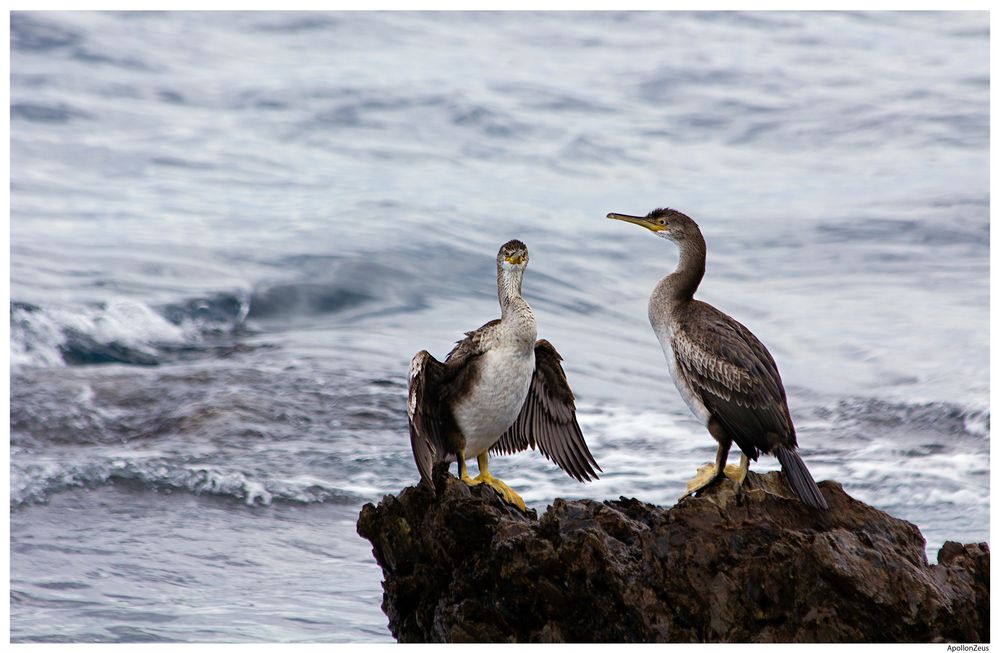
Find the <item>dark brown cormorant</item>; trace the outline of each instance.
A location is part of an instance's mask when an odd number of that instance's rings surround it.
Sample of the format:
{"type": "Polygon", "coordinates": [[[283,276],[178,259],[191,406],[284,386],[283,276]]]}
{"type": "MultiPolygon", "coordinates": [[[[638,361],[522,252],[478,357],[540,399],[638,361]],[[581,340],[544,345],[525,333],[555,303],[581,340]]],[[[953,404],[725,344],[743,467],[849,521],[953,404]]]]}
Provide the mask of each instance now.
{"type": "Polygon", "coordinates": [[[700,490],[726,476],[726,461],[732,442],[736,443],[742,451],[740,467],[733,474],[738,484],[744,481],[751,459],[756,461],[761,452],[775,455],[795,492],[805,504],[826,509],[827,503],[798,453],[795,431],[788,409],[785,392],[776,364],[767,349],[746,327],[716,308],[693,297],[705,273],[706,245],[698,225],[689,217],[673,209],[656,209],[644,217],[611,213],[606,217],[639,225],[677,244],[680,256],[677,268],[658,283],[650,296],[648,308],[651,325],[663,348],[670,373],[681,396],[695,415],[701,420],[718,443],[715,465],[705,467],[688,485],[687,495],[700,490]]]}
{"type": "Polygon", "coordinates": [[[460,479],[471,485],[484,483],[497,490],[506,500],[524,510],[525,503],[509,486],[491,475],[488,469],[488,452],[507,454],[535,447],[580,482],[596,479],[599,468],[586,444],[576,419],[574,398],[554,347],[546,340],[536,340],[535,318],[521,291],[523,275],[529,259],[526,246],[516,239],[502,245],[497,257],[497,284],[502,318],[488,322],[459,341],[442,363],[423,350],[412,358],[409,375],[408,410],[412,452],[422,479],[430,482],[434,463],[457,460],[460,479]],[[471,479],[466,467],[466,459],[476,457],[480,475],[471,479]]]}

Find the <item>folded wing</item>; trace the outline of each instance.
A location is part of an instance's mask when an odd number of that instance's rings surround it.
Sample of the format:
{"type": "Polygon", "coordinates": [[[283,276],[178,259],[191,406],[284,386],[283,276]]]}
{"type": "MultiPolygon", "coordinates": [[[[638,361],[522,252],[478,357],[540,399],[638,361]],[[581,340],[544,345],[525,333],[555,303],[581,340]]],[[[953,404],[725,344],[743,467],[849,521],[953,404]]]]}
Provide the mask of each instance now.
{"type": "Polygon", "coordinates": [[[699,394],[706,407],[722,424],[740,448],[749,458],[756,460],[760,451],[770,452],[773,445],[796,446],[795,433],[788,410],[783,386],[775,363],[769,352],[746,327],[718,311],[706,306],[700,320],[692,321],[674,333],[672,344],[678,362],[692,386],[699,394]]]}

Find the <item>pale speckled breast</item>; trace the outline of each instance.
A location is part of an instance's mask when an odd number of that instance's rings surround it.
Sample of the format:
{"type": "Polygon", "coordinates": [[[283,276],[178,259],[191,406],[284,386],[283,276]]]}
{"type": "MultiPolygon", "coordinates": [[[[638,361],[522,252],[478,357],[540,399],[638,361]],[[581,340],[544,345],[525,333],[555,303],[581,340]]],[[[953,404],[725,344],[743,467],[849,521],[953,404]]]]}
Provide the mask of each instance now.
{"type": "Polygon", "coordinates": [[[693,414],[704,424],[708,424],[711,414],[698,395],[688,382],[683,372],[680,368],[672,346],[673,334],[671,325],[668,321],[657,319],[651,303],[650,308],[650,322],[663,350],[669,373],[680,395],[693,414]]]}
{"type": "Polygon", "coordinates": [[[471,459],[490,448],[515,421],[526,399],[535,365],[534,348],[529,348],[526,355],[521,347],[499,345],[485,352],[479,362],[482,367],[477,383],[463,400],[453,407],[453,414],[459,427],[466,439],[465,457],[471,459]]]}

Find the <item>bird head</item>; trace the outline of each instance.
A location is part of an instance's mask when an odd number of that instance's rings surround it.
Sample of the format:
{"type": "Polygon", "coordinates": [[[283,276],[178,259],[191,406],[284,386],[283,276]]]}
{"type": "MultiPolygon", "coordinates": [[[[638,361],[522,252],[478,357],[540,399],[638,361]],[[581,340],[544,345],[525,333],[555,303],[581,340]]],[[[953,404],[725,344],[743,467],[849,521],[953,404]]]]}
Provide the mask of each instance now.
{"type": "Polygon", "coordinates": [[[667,208],[659,208],[652,211],[645,216],[634,216],[616,213],[609,213],[606,218],[624,221],[642,226],[657,235],[680,244],[694,239],[696,234],[700,236],[700,231],[697,225],[691,218],[676,210],[667,208]]]}
{"type": "Polygon", "coordinates": [[[528,253],[526,245],[517,239],[509,241],[502,246],[498,252],[497,261],[498,268],[507,271],[523,271],[528,262],[528,253]]]}

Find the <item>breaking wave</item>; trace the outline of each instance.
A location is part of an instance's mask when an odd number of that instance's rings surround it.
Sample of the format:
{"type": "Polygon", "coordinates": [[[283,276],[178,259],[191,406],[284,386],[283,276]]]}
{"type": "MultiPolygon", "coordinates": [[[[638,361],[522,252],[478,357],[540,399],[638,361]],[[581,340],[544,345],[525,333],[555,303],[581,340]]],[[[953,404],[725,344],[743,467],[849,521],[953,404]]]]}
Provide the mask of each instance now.
{"type": "Polygon", "coordinates": [[[248,301],[236,295],[222,294],[214,297],[155,307],[139,301],[120,299],[95,306],[62,307],[42,306],[16,301],[11,303],[11,368],[118,363],[138,365],[154,365],[199,351],[219,346],[218,338],[235,334],[245,318],[248,310],[248,301]]]}
{"type": "Polygon", "coordinates": [[[120,457],[107,459],[76,462],[55,461],[35,462],[12,468],[10,507],[14,508],[31,503],[44,503],[55,493],[77,488],[91,488],[114,482],[129,482],[154,491],[185,491],[197,495],[212,495],[239,499],[249,506],[266,506],[275,501],[307,504],[320,503],[352,504],[360,501],[360,496],[330,485],[318,479],[305,476],[286,479],[259,478],[252,474],[237,470],[229,470],[209,465],[180,464],[160,459],[139,459],[120,457]]]}
{"type": "Polygon", "coordinates": [[[240,337],[254,331],[248,324],[272,323],[316,316],[336,315],[343,320],[391,310],[411,310],[424,300],[394,271],[402,263],[392,260],[382,263],[362,259],[336,260],[297,261],[307,279],[274,282],[260,281],[249,291],[225,292],[158,305],[122,298],[94,305],[44,306],[22,301],[11,301],[11,368],[72,366],[111,363],[151,366],[206,354],[226,355],[239,345],[240,337]]]}

